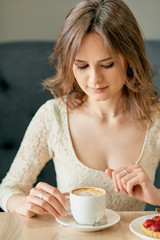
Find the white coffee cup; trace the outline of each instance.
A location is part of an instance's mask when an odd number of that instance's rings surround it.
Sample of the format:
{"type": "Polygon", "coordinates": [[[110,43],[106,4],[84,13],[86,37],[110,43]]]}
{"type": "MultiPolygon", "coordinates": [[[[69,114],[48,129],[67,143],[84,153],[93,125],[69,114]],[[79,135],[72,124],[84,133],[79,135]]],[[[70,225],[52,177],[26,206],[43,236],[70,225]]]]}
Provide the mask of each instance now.
{"type": "Polygon", "coordinates": [[[70,202],[71,212],[75,220],[78,224],[82,224],[93,225],[99,222],[103,217],[105,213],[106,203],[106,192],[105,190],[101,188],[91,187],[87,187],[83,188],[79,188],[75,189],[70,192],[70,202]]]}

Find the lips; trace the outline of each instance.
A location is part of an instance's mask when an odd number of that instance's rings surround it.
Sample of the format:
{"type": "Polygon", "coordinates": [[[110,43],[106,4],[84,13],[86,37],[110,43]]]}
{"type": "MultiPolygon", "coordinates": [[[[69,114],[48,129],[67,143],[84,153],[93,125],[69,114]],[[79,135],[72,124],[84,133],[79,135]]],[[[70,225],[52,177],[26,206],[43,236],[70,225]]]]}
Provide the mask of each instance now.
{"type": "Polygon", "coordinates": [[[109,87],[107,86],[103,88],[95,88],[89,87],[89,90],[95,93],[101,93],[102,92],[107,88],[109,87]]]}

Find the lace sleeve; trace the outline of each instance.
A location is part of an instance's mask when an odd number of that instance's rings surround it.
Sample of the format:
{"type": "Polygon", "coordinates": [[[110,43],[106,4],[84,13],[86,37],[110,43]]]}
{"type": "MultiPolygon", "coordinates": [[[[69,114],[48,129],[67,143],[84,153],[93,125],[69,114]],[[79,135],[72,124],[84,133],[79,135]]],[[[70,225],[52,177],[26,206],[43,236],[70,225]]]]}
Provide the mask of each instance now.
{"type": "Polygon", "coordinates": [[[27,129],[20,147],[18,152],[11,166],[9,171],[6,176],[3,180],[0,186],[0,204],[4,211],[7,211],[6,205],[8,200],[11,195],[18,193],[26,195],[28,194],[38,175],[48,160],[49,161],[53,156],[53,152],[50,151],[48,145],[48,134],[50,126],[49,125],[50,118],[49,117],[50,110],[49,109],[49,104],[46,103],[41,107],[33,118],[27,129]]]}

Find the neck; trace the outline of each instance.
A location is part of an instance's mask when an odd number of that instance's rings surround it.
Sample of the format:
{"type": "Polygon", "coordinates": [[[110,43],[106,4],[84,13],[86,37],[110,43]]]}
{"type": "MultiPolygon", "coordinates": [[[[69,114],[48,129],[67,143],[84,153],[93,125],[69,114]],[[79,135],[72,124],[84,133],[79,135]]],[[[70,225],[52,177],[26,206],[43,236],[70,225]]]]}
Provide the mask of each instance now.
{"type": "Polygon", "coordinates": [[[119,116],[126,111],[126,107],[122,100],[122,98],[120,98],[116,100],[109,100],[109,99],[105,101],[98,101],[94,102],[88,99],[84,106],[86,111],[93,115],[98,117],[102,119],[108,119],[115,118],[119,116]]]}
{"type": "Polygon", "coordinates": [[[116,113],[112,114],[100,114],[96,112],[89,108],[90,107],[85,106],[85,109],[90,113],[93,115],[98,117],[102,119],[116,118],[117,117],[126,111],[126,109],[122,109],[116,113]]]}

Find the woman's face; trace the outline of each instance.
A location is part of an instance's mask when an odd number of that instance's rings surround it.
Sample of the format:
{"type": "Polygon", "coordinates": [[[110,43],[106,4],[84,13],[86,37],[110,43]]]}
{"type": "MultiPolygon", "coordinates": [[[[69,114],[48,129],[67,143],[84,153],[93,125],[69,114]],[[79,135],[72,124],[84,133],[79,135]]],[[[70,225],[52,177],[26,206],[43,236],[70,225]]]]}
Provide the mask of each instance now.
{"type": "MultiPolygon", "coordinates": [[[[104,42],[102,36],[96,33],[90,33],[85,36],[83,40],[76,56],[75,61],[73,65],[73,73],[76,80],[80,87],[86,94],[90,98],[97,101],[104,101],[110,98],[116,97],[121,97],[124,84],[125,81],[124,74],[122,78],[122,73],[119,68],[117,60],[113,58],[109,50],[105,47],[104,42]]],[[[122,68],[121,70],[124,71],[125,69],[124,59],[120,56],[119,56],[122,68]]]]}

